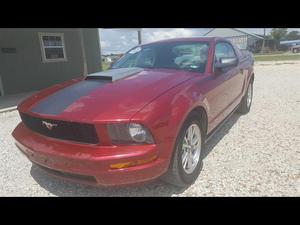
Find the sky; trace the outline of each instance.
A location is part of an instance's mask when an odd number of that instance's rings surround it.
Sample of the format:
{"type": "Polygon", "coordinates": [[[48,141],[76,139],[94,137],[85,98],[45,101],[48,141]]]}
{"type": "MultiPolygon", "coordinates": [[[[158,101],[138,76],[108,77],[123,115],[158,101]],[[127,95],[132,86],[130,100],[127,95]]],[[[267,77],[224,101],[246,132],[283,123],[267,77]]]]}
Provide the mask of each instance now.
{"type": "MultiPolygon", "coordinates": [[[[99,29],[101,48],[102,54],[119,53],[123,53],[130,49],[138,44],[137,32],[129,29],[99,29]]],[[[164,39],[183,37],[188,37],[201,36],[210,30],[212,28],[142,28],[142,42],[145,43],[156,41],[164,39]]],[[[242,28],[245,30],[257,34],[263,34],[263,28],[242,28]]],[[[296,30],[300,31],[300,28],[289,28],[287,31],[296,30]]],[[[266,33],[268,34],[272,28],[266,28],[266,33]]]]}

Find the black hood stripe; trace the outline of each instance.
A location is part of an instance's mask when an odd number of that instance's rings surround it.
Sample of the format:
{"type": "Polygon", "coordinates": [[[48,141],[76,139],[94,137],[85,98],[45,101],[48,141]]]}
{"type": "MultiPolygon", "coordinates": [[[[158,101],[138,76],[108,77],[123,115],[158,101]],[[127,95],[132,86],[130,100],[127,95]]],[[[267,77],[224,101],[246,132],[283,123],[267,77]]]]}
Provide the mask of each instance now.
{"type": "Polygon", "coordinates": [[[31,110],[32,112],[40,114],[46,114],[57,115],[61,113],[69,106],[81,97],[86,95],[92,91],[108,83],[108,81],[94,80],[84,80],[58,91],[49,96],[42,100],[34,106],[31,110]]]}

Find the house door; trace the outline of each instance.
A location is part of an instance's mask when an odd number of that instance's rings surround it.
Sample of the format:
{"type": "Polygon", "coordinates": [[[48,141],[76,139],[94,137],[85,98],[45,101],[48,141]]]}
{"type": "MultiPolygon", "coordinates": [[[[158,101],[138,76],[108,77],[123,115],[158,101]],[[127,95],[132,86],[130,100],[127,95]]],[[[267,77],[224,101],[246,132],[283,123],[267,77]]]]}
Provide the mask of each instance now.
{"type": "Polygon", "coordinates": [[[17,61],[18,54],[17,56],[16,52],[16,48],[14,47],[8,47],[1,45],[1,41],[0,44],[0,90],[2,94],[3,95],[9,93],[10,89],[14,90],[14,86],[16,82],[16,76],[18,68],[15,64],[17,61]]]}

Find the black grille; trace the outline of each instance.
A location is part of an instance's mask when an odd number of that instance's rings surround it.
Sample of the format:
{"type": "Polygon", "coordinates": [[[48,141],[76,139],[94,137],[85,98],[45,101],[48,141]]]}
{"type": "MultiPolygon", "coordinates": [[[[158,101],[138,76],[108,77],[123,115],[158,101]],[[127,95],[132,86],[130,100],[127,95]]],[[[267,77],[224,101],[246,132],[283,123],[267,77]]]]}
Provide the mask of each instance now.
{"type": "Polygon", "coordinates": [[[99,142],[95,127],[93,125],[89,124],[73,122],[61,121],[59,120],[43,119],[35,117],[22,113],[20,113],[21,118],[26,127],[36,132],[49,137],[65,140],[69,140],[79,142],[85,143],[96,144],[99,142]],[[47,128],[47,123],[55,124],[51,129],[47,128]]]}

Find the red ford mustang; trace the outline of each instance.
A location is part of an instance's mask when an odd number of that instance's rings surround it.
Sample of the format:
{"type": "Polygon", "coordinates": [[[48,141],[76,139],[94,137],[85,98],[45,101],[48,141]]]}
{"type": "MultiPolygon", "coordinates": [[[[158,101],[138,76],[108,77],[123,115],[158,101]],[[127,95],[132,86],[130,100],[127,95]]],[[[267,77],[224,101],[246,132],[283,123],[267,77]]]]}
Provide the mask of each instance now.
{"type": "Polygon", "coordinates": [[[143,45],[131,49],[107,71],[96,73],[47,88],[24,101],[18,108],[22,121],[12,132],[18,147],[31,161],[52,174],[72,181],[95,185],[118,185],[143,182],[160,177],[173,184],[180,186],[187,186],[194,182],[201,169],[203,146],[205,142],[236,109],[245,115],[251,107],[254,75],[253,70],[253,60],[251,55],[246,55],[224,38],[182,38],[162,41],[143,45]]]}

